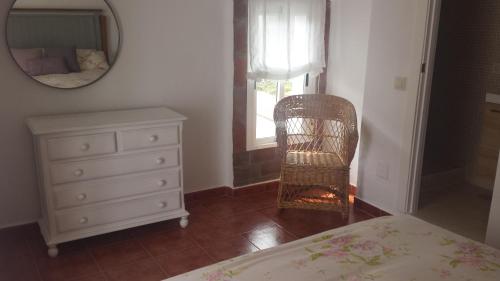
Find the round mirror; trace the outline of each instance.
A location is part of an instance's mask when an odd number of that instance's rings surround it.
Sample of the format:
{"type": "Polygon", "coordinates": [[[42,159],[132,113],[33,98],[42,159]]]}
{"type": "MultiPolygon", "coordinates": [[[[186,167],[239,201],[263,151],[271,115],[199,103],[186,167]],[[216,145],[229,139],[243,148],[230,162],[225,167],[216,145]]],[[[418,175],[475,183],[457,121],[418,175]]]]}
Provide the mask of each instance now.
{"type": "Polygon", "coordinates": [[[10,9],[6,25],[6,39],[11,55],[23,72],[35,80],[47,86],[64,89],[71,89],[87,86],[99,80],[111,69],[117,58],[120,47],[120,34],[117,20],[110,5],[104,0],[16,0],[10,9]]]}

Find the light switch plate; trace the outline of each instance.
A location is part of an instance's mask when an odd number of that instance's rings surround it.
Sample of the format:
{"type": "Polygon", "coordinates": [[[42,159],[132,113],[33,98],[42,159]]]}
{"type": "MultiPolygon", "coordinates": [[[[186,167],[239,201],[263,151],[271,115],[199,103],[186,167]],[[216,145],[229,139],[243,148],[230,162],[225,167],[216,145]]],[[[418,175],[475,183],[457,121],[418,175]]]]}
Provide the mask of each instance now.
{"type": "Polygon", "coordinates": [[[406,91],[407,87],[407,78],[405,77],[398,77],[400,76],[396,77],[395,76],[394,85],[395,90],[404,91],[406,91]]]}

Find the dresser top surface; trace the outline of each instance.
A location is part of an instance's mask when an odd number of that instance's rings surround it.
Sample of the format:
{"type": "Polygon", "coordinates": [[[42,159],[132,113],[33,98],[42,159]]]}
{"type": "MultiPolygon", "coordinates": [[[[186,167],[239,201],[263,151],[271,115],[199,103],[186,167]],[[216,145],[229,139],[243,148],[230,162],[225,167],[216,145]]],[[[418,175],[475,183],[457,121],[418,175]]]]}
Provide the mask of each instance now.
{"type": "Polygon", "coordinates": [[[150,108],[126,110],[107,111],[99,112],[58,115],[53,115],[27,118],[27,124],[33,134],[38,135],[56,133],[108,128],[120,126],[130,126],[154,124],[183,121],[188,118],[176,112],[164,107],[158,107],[154,108],[150,108]]]}

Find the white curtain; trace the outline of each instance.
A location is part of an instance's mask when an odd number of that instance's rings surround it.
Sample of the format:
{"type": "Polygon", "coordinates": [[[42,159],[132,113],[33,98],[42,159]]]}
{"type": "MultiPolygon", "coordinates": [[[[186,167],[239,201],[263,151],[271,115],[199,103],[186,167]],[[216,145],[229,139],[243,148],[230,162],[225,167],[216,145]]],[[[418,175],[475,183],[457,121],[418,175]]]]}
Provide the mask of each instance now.
{"type": "Polygon", "coordinates": [[[314,75],[322,73],[325,66],[325,43],[324,39],[325,31],[326,0],[249,0],[249,63],[248,78],[256,80],[262,79],[287,80],[307,73],[314,75]]]}

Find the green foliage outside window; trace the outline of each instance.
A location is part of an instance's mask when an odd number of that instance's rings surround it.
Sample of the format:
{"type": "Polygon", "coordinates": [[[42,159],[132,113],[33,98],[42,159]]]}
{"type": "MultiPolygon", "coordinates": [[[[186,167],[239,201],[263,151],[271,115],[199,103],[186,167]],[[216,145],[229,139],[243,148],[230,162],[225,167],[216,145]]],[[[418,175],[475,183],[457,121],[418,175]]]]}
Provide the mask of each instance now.
{"type": "Polygon", "coordinates": [[[262,80],[258,82],[257,83],[257,91],[264,92],[269,94],[276,95],[278,91],[278,85],[277,81],[267,80],[262,80]]]}
{"type": "Polygon", "coordinates": [[[280,83],[283,83],[284,89],[284,94],[286,95],[292,91],[292,83],[293,82],[289,81],[280,82],[272,80],[262,80],[258,82],[257,83],[257,91],[262,92],[268,93],[269,94],[276,95],[278,92],[278,88],[280,83]]]}

